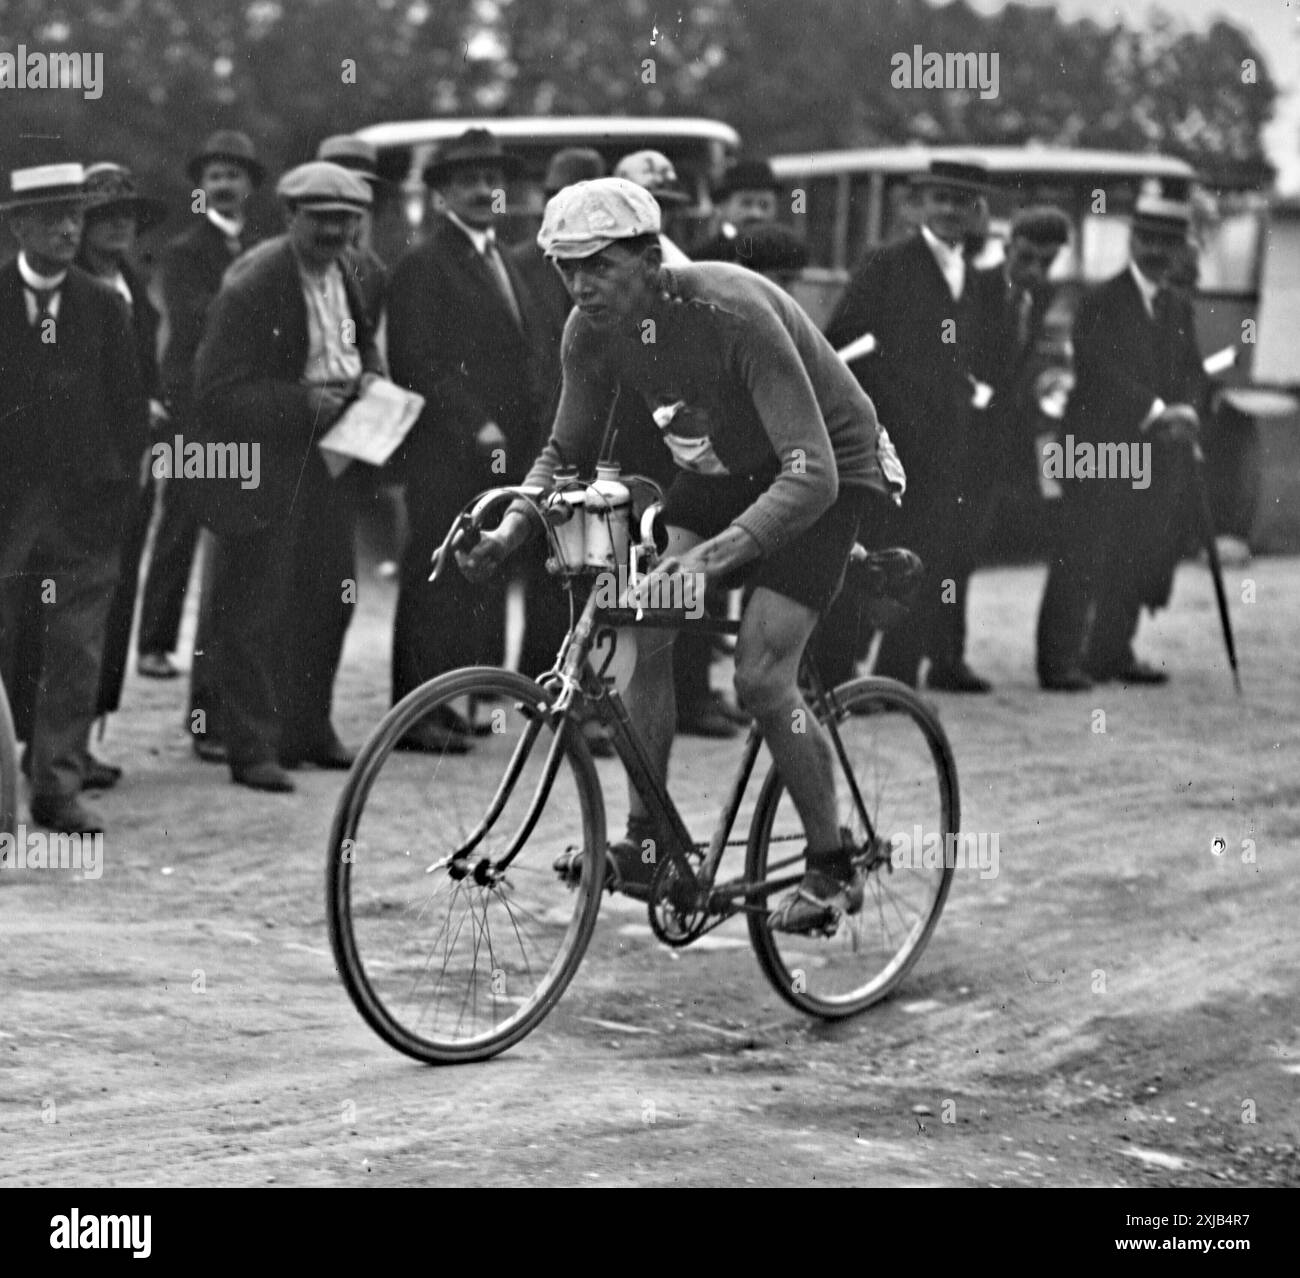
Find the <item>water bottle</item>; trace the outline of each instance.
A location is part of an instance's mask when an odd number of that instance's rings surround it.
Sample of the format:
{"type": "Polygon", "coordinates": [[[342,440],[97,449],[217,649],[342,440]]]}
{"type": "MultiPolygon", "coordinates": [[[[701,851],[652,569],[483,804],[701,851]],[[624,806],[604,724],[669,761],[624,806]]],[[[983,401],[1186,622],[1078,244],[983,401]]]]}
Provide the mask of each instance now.
{"type": "Polygon", "coordinates": [[[597,466],[596,479],[586,488],[585,503],[585,563],[589,567],[617,572],[627,561],[630,538],[631,494],[619,479],[620,469],[618,463],[602,463],[597,466]]]}
{"type": "Polygon", "coordinates": [[[586,550],[585,513],[586,487],[579,481],[577,468],[557,468],[554,475],[554,493],[550,504],[556,521],[556,539],[561,568],[566,571],[576,571],[584,565],[586,550]]]}

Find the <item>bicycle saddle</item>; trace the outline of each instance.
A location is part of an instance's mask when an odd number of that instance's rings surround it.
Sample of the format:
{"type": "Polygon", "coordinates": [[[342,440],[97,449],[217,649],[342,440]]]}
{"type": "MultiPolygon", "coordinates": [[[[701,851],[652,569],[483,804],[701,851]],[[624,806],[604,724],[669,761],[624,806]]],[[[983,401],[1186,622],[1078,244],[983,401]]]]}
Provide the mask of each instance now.
{"type": "Polygon", "coordinates": [[[875,628],[884,629],[897,623],[907,612],[924,572],[923,562],[913,551],[899,547],[869,551],[859,543],[855,543],[850,552],[850,563],[855,566],[866,605],[864,616],[875,628]]]}

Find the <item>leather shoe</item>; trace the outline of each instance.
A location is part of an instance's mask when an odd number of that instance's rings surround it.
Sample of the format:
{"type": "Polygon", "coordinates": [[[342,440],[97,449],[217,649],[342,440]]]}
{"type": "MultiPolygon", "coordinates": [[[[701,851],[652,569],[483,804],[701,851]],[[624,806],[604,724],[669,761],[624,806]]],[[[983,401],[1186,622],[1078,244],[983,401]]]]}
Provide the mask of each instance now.
{"type": "Polygon", "coordinates": [[[679,708],[677,714],[677,733],[715,739],[729,739],[738,735],[739,728],[735,721],[723,711],[716,699],[712,698],[679,708]]]}
{"type": "Polygon", "coordinates": [[[217,763],[224,763],[228,761],[228,752],[225,743],[219,739],[208,735],[193,735],[193,746],[196,756],[204,762],[217,763]]]}
{"type": "Polygon", "coordinates": [[[83,803],[76,797],[44,799],[33,796],[31,803],[31,815],[35,823],[54,832],[69,834],[91,834],[102,833],[105,827],[103,819],[94,809],[83,803]]]}
{"type": "Polygon", "coordinates": [[[177,678],[181,672],[172,664],[168,654],[159,652],[143,652],[138,655],[137,666],[137,671],[141,676],[158,679],[170,679],[177,678]]]}
{"type": "Polygon", "coordinates": [[[343,745],[338,739],[334,739],[319,746],[299,751],[293,750],[284,751],[280,758],[280,765],[286,769],[294,769],[305,763],[321,769],[330,770],[349,770],[355,762],[357,754],[343,745]]]}
{"type": "Polygon", "coordinates": [[[289,793],[295,791],[295,785],[284,769],[276,762],[265,761],[248,765],[231,765],[232,778],[235,783],[258,790],[275,793],[289,793]]]}
{"type": "Polygon", "coordinates": [[[82,784],[84,789],[109,789],[116,785],[123,775],[122,768],[105,762],[92,755],[88,755],[83,775],[82,784]]]}
{"type": "Polygon", "coordinates": [[[988,681],[977,675],[962,661],[954,665],[946,666],[932,665],[928,675],[927,685],[929,689],[968,693],[988,693],[993,687],[988,681]]]}
{"type": "Polygon", "coordinates": [[[1169,677],[1168,673],[1140,660],[1135,660],[1116,673],[1115,677],[1122,683],[1133,684],[1162,685],[1168,683],[1169,677]]]}
{"type": "Polygon", "coordinates": [[[1078,667],[1070,667],[1059,672],[1039,674],[1040,687],[1044,690],[1072,692],[1089,690],[1093,685],[1093,680],[1078,667]]]}
{"type": "Polygon", "coordinates": [[[405,752],[418,752],[436,754],[467,754],[472,748],[472,740],[468,735],[426,719],[411,729],[396,742],[395,750],[405,752]]]}

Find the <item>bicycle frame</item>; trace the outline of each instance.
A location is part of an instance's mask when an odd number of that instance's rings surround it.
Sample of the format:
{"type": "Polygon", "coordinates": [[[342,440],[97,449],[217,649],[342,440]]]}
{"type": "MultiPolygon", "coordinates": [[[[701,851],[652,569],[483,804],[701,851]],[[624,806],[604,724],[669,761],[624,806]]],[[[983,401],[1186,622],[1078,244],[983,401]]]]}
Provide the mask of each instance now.
{"type": "MultiPolygon", "coordinates": [[[[762,739],[757,723],[750,726],[737,770],[698,869],[689,855],[699,850],[664,783],[655,775],[646,746],[617,690],[607,684],[589,661],[590,648],[605,630],[676,629],[685,623],[705,634],[737,634],[741,623],[719,618],[691,618],[669,610],[650,612],[633,608],[599,608],[593,592],[561,648],[554,671],[538,682],[558,682],[561,689],[554,708],[566,716],[578,695],[592,708],[599,722],[609,730],[613,748],[658,827],[670,834],[670,846],[662,850],[694,893],[698,907],[725,918],[741,909],[762,909],[762,898],[799,883],[801,873],[753,884],[742,878],[715,884],[716,876],[757,762],[762,739]],[[760,906],[748,905],[750,898],[759,898],[760,906]]],[[[811,687],[813,712],[823,721],[839,761],[850,781],[853,802],[870,840],[876,833],[846,754],[837,726],[838,707],[832,691],[825,688],[810,652],[805,652],[801,669],[811,687]]],[[[538,796],[542,796],[554,769],[549,761],[538,796]]]]}

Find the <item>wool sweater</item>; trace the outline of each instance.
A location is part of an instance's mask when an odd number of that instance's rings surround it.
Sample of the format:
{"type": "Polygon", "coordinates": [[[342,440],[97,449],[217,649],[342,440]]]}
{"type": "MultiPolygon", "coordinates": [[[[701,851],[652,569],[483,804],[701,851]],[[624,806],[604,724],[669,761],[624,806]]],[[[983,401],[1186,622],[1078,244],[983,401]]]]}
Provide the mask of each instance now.
{"type": "Polygon", "coordinates": [[[641,395],[678,467],[706,475],[748,476],[768,484],[757,500],[734,520],[769,555],[811,526],[835,501],[840,488],[871,488],[886,494],[902,489],[896,461],[881,458],[880,430],[872,402],[804,311],[782,289],[748,270],[728,264],[704,263],[661,270],[659,295],[644,322],[632,331],[605,331],[576,309],[568,316],[562,344],[563,387],[551,437],[525,482],[550,488],[557,464],[573,464],[586,474],[595,462],[616,390],[641,395]]]}

